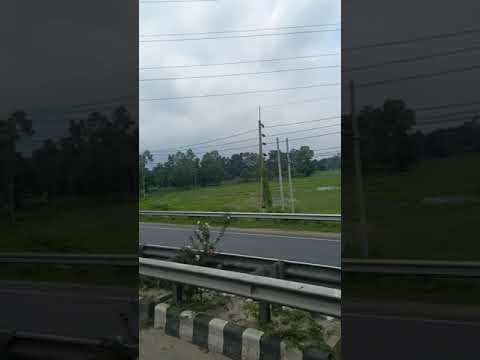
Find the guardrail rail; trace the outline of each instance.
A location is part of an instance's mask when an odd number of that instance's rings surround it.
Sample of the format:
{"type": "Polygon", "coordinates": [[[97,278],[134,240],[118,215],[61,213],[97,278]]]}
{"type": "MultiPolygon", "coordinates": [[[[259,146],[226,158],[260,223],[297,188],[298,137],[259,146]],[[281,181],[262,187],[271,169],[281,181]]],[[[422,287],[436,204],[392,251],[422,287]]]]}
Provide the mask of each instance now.
{"type": "Polygon", "coordinates": [[[341,222],[341,214],[319,214],[297,213],[272,213],[250,212],[223,212],[201,211],[152,211],[142,210],[138,213],[143,216],[152,216],[175,217],[215,217],[219,218],[224,217],[236,218],[261,219],[294,220],[323,221],[328,221],[341,222]]]}
{"type": "MultiPolygon", "coordinates": [[[[320,265],[276,259],[218,252],[206,259],[208,265],[241,272],[254,272],[264,268],[271,268],[278,267],[274,271],[279,278],[293,281],[337,288],[341,288],[341,268],[337,267],[320,265]]],[[[168,260],[173,259],[178,252],[179,248],[174,247],[144,244],[140,244],[140,253],[142,257],[160,260],[168,260]]]]}
{"type": "Polygon", "coordinates": [[[200,266],[190,265],[167,261],[144,258],[139,258],[139,271],[141,275],[199,287],[236,295],[260,301],[288,306],[335,317],[341,317],[341,290],[327,287],[302,283],[279,279],[200,266]]]}

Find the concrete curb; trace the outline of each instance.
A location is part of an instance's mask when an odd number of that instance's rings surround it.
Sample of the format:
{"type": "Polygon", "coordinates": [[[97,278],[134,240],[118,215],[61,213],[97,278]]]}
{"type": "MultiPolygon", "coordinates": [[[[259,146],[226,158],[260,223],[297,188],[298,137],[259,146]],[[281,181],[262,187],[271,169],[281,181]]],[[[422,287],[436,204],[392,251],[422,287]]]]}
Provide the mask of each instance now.
{"type": "Polygon", "coordinates": [[[171,292],[164,295],[154,299],[148,298],[142,297],[144,296],[139,296],[139,319],[140,323],[154,320],[154,311],[156,303],[161,303],[168,300],[172,296],[171,292]]]}
{"type": "Polygon", "coordinates": [[[179,312],[165,303],[159,303],[154,310],[154,328],[162,330],[168,335],[174,336],[185,340],[212,352],[221,354],[234,360],[332,360],[332,355],[313,348],[306,349],[302,352],[298,350],[287,350],[284,342],[274,338],[269,339],[265,337],[263,332],[255,329],[241,327],[235,324],[203,314],[190,311],[179,312]]]}

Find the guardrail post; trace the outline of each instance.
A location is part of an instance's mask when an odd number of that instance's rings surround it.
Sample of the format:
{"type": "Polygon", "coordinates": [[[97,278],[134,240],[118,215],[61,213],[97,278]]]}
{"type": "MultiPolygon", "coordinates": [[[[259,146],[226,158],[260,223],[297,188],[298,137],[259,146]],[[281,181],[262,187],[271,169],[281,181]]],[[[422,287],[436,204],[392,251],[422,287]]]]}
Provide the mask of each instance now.
{"type": "MultiPolygon", "coordinates": [[[[271,304],[267,302],[261,301],[259,303],[259,324],[261,325],[265,325],[271,322],[271,304]]],[[[254,272],[254,274],[262,276],[268,276],[270,272],[268,268],[266,267],[262,267],[260,268],[254,272]]]]}
{"type": "Polygon", "coordinates": [[[183,300],[183,285],[178,283],[174,283],[173,286],[173,300],[175,304],[177,306],[181,304],[183,300]]]}
{"type": "Polygon", "coordinates": [[[283,261],[279,261],[274,264],[274,269],[273,267],[274,273],[274,277],[280,279],[285,279],[285,264],[283,261]]]}

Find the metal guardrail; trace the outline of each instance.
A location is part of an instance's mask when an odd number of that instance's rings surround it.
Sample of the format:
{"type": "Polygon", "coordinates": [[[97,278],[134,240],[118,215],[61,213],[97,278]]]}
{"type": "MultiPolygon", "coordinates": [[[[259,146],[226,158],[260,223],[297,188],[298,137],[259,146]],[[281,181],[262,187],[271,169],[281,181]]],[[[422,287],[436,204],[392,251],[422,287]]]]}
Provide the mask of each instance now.
{"type": "Polygon", "coordinates": [[[341,290],[320,286],[242,273],[199,266],[182,264],[174,262],[143,258],[139,258],[139,271],[141,275],[157,278],[178,283],[191,285],[232,294],[261,301],[283,305],[336,317],[341,317],[341,290]]]}
{"type": "Polygon", "coordinates": [[[390,274],[402,274],[451,277],[480,277],[480,262],[466,261],[433,261],[411,260],[371,259],[356,259],[348,258],[342,260],[342,271],[348,272],[365,273],[390,274]]]}
{"type": "Polygon", "coordinates": [[[77,254],[49,253],[11,253],[0,253],[0,263],[27,263],[31,264],[35,263],[44,264],[80,265],[97,265],[120,266],[138,266],[138,255],[104,254],[77,254]]]}
{"type": "Polygon", "coordinates": [[[219,218],[228,216],[232,218],[264,219],[293,220],[329,221],[333,221],[337,222],[341,221],[341,214],[319,214],[297,213],[271,213],[249,212],[223,212],[201,211],[151,211],[141,210],[138,214],[145,216],[183,217],[215,217],[219,218]]]}
{"type": "MultiPolygon", "coordinates": [[[[207,259],[208,265],[221,266],[226,269],[243,272],[253,272],[266,267],[272,267],[279,264],[281,265],[282,278],[288,280],[312,284],[337,288],[341,288],[341,268],[337,267],[312,264],[308,263],[281,260],[277,259],[250,256],[218,252],[207,259]]],[[[142,257],[163,260],[168,260],[173,258],[178,252],[179,248],[175,247],[141,244],[140,247],[140,253],[142,257]]]]}

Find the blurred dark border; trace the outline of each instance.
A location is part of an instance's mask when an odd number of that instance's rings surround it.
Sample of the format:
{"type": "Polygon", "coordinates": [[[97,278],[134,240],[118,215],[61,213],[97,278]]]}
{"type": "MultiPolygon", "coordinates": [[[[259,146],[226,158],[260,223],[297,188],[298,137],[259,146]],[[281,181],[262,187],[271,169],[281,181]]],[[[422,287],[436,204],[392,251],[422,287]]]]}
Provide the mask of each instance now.
{"type": "Polygon", "coordinates": [[[475,336],[480,328],[479,317],[480,280],[478,276],[480,253],[477,230],[480,206],[480,100],[477,89],[480,76],[480,30],[476,16],[480,9],[477,1],[454,2],[416,1],[387,2],[378,0],[342,1],[342,213],[343,217],[342,332],[343,359],[469,359],[476,350],[475,336]]]}
{"type": "Polygon", "coordinates": [[[2,52],[0,63],[1,82],[0,129],[0,358],[5,354],[15,358],[57,358],[136,358],[138,349],[138,185],[138,1],[32,1],[3,1],[0,9],[2,52]],[[12,253],[29,253],[32,262],[16,263],[5,259],[12,253]],[[91,263],[91,255],[114,255],[107,259],[117,259],[120,254],[129,261],[106,261],[91,263]],[[35,259],[36,254],[43,259],[50,253],[58,259],[65,255],[65,261],[50,262],[35,259]],[[72,253],[86,261],[70,261],[72,253]]]}

